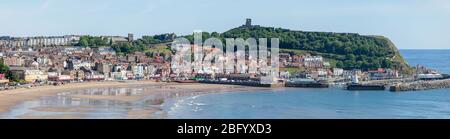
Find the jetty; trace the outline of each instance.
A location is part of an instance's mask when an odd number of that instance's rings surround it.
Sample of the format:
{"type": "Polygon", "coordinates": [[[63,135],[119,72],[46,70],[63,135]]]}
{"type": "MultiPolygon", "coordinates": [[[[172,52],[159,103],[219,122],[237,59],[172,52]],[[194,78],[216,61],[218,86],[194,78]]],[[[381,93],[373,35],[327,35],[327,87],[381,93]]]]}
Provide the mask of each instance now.
{"type": "Polygon", "coordinates": [[[421,80],[413,82],[405,83],[400,83],[390,86],[390,91],[396,92],[399,91],[413,91],[424,90],[435,89],[446,88],[450,88],[450,79],[445,79],[443,80],[421,80]]]}

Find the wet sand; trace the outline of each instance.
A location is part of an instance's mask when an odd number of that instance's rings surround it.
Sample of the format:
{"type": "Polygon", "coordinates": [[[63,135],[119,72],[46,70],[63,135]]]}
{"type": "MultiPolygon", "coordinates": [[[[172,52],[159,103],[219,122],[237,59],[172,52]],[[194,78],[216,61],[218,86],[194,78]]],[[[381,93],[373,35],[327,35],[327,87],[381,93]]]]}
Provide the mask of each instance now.
{"type": "Polygon", "coordinates": [[[48,115],[44,116],[38,116],[30,114],[26,114],[18,117],[16,118],[23,119],[83,119],[81,118],[85,116],[82,114],[68,114],[62,115],[46,116],[48,115]]]}
{"type": "MultiPolygon", "coordinates": [[[[0,114],[8,111],[22,102],[41,99],[43,97],[61,95],[62,92],[69,92],[63,95],[69,96],[73,99],[82,99],[101,100],[116,101],[126,103],[132,103],[143,100],[145,105],[160,106],[166,99],[176,97],[191,96],[210,93],[246,91],[260,89],[262,88],[227,85],[222,85],[200,84],[196,83],[192,84],[172,83],[159,83],[151,81],[140,81],[122,82],[112,81],[110,82],[100,82],[76,83],[59,86],[44,86],[29,88],[30,89],[24,88],[13,90],[0,91],[0,114]],[[117,88],[138,89],[143,94],[114,94],[114,90],[107,90],[112,87],[117,88]],[[92,88],[97,90],[86,93],[82,89],[91,89],[92,88]],[[149,97],[152,96],[152,99],[143,99],[149,97]],[[106,94],[101,94],[102,92],[106,92],[106,94]],[[75,93],[78,91],[83,93],[75,93]]],[[[84,113],[91,111],[90,107],[83,106],[75,107],[53,106],[48,107],[40,107],[32,108],[33,111],[44,112],[58,112],[64,114],[43,116],[39,115],[35,115],[31,112],[25,113],[15,118],[34,119],[77,119],[84,118],[84,113]],[[65,114],[73,112],[76,114],[65,114]]],[[[144,119],[165,118],[161,108],[157,107],[148,107],[146,108],[129,109],[125,118],[132,119],[144,119]],[[154,114],[158,112],[158,116],[154,114]]]]}
{"type": "Polygon", "coordinates": [[[155,82],[149,81],[142,81],[138,82],[94,82],[78,83],[74,83],[58,86],[41,86],[30,88],[23,88],[11,90],[8,90],[0,91],[0,113],[8,111],[10,108],[16,105],[21,102],[28,100],[36,99],[40,97],[47,96],[51,96],[55,95],[60,92],[81,89],[94,88],[99,87],[120,86],[139,85],[152,84],[156,84],[155,82]]]}
{"type": "Polygon", "coordinates": [[[125,118],[130,119],[161,119],[166,117],[163,115],[159,116],[155,116],[155,113],[160,112],[162,112],[162,109],[158,108],[147,108],[149,109],[144,109],[132,110],[128,112],[128,116],[125,118]]]}
{"type": "Polygon", "coordinates": [[[89,108],[91,107],[75,107],[71,108],[59,107],[35,107],[37,108],[33,108],[31,109],[36,111],[51,112],[85,112],[89,111],[89,108]]]}

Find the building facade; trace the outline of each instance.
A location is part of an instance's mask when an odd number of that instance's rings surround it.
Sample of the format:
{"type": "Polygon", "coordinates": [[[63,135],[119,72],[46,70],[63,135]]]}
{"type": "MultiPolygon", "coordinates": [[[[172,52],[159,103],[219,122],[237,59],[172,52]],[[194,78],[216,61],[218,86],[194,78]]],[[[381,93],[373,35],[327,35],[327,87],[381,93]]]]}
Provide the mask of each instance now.
{"type": "Polygon", "coordinates": [[[3,47],[22,47],[26,46],[30,47],[43,46],[65,46],[72,45],[76,43],[80,40],[80,36],[72,35],[67,35],[63,36],[59,36],[33,37],[0,37],[0,46],[3,47]]]}

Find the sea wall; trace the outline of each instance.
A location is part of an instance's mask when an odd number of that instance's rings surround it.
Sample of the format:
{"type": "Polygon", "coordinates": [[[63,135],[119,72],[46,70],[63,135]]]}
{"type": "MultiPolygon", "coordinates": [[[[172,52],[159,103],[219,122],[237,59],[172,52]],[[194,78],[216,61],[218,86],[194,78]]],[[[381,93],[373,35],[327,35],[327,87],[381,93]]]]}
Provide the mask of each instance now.
{"type": "Polygon", "coordinates": [[[244,82],[246,81],[241,82],[237,82],[221,81],[199,81],[199,83],[212,84],[220,84],[239,85],[245,86],[260,87],[270,87],[274,88],[283,87],[287,87],[306,88],[328,88],[329,86],[329,84],[325,83],[285,83],[267,84],[262,84],[258,82],[244,82]]]}
{"type": "Polygon", "coordinates": [[[390,86],[390,91],[413,91],[424,90],[433,89],[446,88],[450,88],[450,79],[447,79],[443,80],[438,80],[422,81],[424,80],[407,83],[401,83],[394,85],[390,86]]]}
{"type": "Polygon", "coordinates": [[[255,87],[270,87],[274,88],[279,87],[284,87],[284,84],[281,83],[277,84],[261,84],[258,82],[237,82],[221,81],[199,81],[199,83],[210,84],[219,84],[236,85],[248,86],[255,87]]]}

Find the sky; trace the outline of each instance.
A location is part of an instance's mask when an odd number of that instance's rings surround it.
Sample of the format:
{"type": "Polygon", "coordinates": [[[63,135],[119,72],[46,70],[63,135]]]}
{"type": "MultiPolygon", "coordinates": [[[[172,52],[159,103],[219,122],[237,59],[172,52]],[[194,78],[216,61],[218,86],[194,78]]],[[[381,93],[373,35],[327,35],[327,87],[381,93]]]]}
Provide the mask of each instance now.
{"type": "Polygon", "coordinates": [[[180,35],[185,35],[197,30],[223,32],[227,30],[244,24],[246,18],[252,18],[254,24],[271,27],[280,27],[295,30],[311,31],[344,32],[358,33],[364,35],[382,35],[389,38],[401,49],[450,49],[450,0],[444,0],[0,0],[0,36],[53,36],[74,34],[75,35],[118,35],[125,36],[129,33],[133,33],[137,36],[167,33],[176,33],[180,35]]]}

